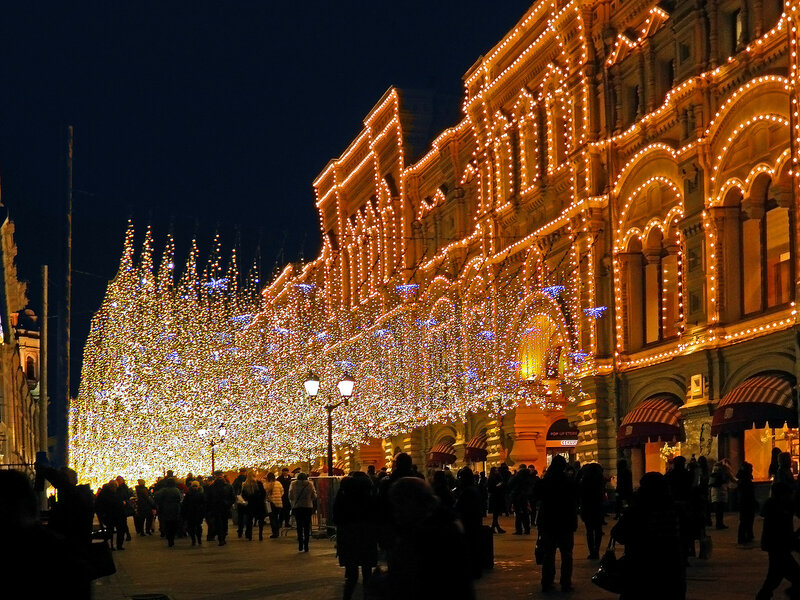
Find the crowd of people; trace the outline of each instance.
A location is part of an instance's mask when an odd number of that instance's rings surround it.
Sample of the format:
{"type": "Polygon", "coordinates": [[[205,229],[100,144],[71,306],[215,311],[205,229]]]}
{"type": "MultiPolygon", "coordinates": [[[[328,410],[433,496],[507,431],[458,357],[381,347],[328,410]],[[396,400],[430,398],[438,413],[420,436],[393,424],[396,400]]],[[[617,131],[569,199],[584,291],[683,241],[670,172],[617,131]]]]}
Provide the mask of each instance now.
{"type": "MultiPolygon", "coordinates": [[[[448,467],[423,476],[406,453],[396,455],[391,469],[356,471],[341,479],[327,521],[336,528],[336,552],[345,575],[344,599],[350,599],[361,576],[368,597],[377,599],[416,596],[437,598],[443,595],[474,598],[473,581],[492,565],[492,535],[506,534],[498,518],[514,515],[514,535],[535,535],[530,548],[541,568],[541,591],[554,590],[559,556],[559,584],[562,591],[573,590],[573,553],[579,520],[584,524],[589,560],[600,561],[605,534],[625,548],[621,599],[644,598],[677,600],[685,598],[688,558],[703,552],[708,527],[723,529],[728,490],[736,485],[739,511],[738,543],[747,545],[754,540],[753,524],[757,508],[752,465],[745,462],[735,474],[725,459],[710,467],[706,458],[674,457],[666,474],[647,472],[634,492],[633,478],[625,460],[618,461],[614,483],[599,463],[573,464],[556,455],[543,475],[523,464],[513,471],[505,464],[491,468],[488,476],[465,467],[453,473],[448,467]],[[492,525],[482,525],[488,515],[492,525]],[[606,533],[610,520],[617,521],[606,533]],[[613,489],[615,502],[608,502],[613,489]]],[[[137,536],[161,535],[172,548],[177,537],[188,537],[193,547],[209,541],[225,546],[230,522],[241,539],[262,541],[268,523],[270,538],[278,538],[283,527],[295,529],[299,552],[308,552],[313,514],[317,510],[318,490],[306,473],[269,472],[262,478],[245,468],[230,482],[221,471],[210,477],[176,477],[171,471],[150,486],[142,479],[131,489],[121,476],[103,485],[95,494],[69,469],[57,470],[37,465],[37,476],[49,480],[58,492],[58,501],[51,506],[48,534],[37,528],[35,537],[54,534],[77,558],[99,529],[108,547],[121,552],[132,536],[128,526],[131,516],[137,536]]],[[[785,577],[800,591],[800,568],[790,553],[800,547],[792,522],[800,507],[790,455],[777,451],[770,466],[771,496],[763,508],[762,549],[768,553],[769,569],[756,599],[767,600],[785,577]]],[[[27,528],[36,510],[12,494],[24,495],[23,484],[14,479],[6,488],[2,499],[6,516],[16,513],[27,528]]],[[[91,578],[91,568],[73,567],[80,577],[91,578]]]]}

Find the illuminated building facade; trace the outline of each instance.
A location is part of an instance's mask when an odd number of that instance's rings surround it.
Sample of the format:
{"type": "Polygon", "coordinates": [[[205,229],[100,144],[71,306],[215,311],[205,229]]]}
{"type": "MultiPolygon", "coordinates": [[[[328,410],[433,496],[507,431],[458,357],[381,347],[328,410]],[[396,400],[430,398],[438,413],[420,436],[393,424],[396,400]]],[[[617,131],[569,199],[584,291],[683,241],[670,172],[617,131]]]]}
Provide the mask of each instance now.
{"type": "MultiPolygon", "coordinates": [[[[337,459],[350,468],[384,464],[399,449],[410,453],[417,464],[523,462],[544,468],[549,454],[567,449],[579,460],[598,460],[612,469],[621,448],[637,472],[662,469],[670,452],[749,459],[763,479],[772,446],[797,452],[797,184],[797,2],[727,0],[692,3],[536,1],[514,29],[465,74],[461,120],[420,150],[417,135],[431,109],[432,97],[391,88],[365,118],[363,128],[341,156],[331,161],[313,182],[323,241],[319,255],[306,265],[289,265],[265,291],[262,318],[298,338],[280,347],[284,372],[295,371],[293,389],[310,367],[330,386],[344,369],[357,378],[353,407],[361,395],[408,405],[374,441],[340,445],[337,459]]],[[[354,416],[345,410],[335,424],[342,430],[354,416]]]]}
{"type": "Polygon", "coordinates": [[[39,347],[39,329],[37,318],[31,310],[23,310],[27,304],[26,285],[17,279],[16,263],[17,248],[14,239],[14,223],[4,216],[0,228],[0,284],[0,363],[0,468],[10,468],[29,472],[32,476],[36,452],[47,448],[46,429],[41,422],[41,402],[39,382],[40,356],[39,347]]]}

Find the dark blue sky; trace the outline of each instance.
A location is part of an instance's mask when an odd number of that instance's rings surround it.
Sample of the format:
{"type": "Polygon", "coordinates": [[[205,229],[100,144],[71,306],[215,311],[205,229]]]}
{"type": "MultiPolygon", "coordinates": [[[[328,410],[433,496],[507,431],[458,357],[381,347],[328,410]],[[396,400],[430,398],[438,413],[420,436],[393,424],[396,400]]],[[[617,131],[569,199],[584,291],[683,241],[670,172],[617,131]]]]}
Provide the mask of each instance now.
{"type": "Polygon", "coordinates": [[[461,75],[522,16],[531,2],[516,0],[285,1],[261,0],[257,2],[5,2],[0,7],[0,171],[3,201],[17,223],[20,275],[31,283],[31,299],[38,303],[39,265],[58,263],[59,211],[64,196],[60,170],[66,124],[75,126],[75,163],[74,269],[95,275],[75,274],[73,356],[79,361],[89,320],[117,266],[126,219],[132,216],[140,231],[152,222],[159,244],[172,223],[181,252],[196,230],[205,246],[218,228],[228,248],[240,234],[243,261],[251,260],[260,239],[262,269],[269,275],[274,264],[316,255],[319,239],[311,182],[332,156],[338,156],[360,130],[362,119],[390,85],[432,89],[461,96],[461,75]]]}

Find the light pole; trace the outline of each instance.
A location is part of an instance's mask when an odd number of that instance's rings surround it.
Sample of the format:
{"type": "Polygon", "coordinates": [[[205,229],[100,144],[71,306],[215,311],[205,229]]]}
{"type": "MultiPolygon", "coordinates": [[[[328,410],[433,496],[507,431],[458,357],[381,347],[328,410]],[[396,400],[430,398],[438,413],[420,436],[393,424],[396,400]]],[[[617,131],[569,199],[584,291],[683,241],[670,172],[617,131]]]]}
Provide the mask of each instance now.
{"type": "MultiPolygon", "coordinates": [[[[212,465],[211,474],[213,478],[215,470],[215,454],[217,445],[223,441],[227,431],[224,424],[219,426],[217,433],[219,437],[215,438],[212,438],[209,443],[211,450],[211,467],[212,465]]],[[[201,429],[197,431],[200,436],[205,437],[209,432],[205,429],[201,429]]]]}
{"type": "MultiPolygon", "coordinates": [[[[348,406],[350,397],[352,396],[355,382],[346,372],[337,384],[337,388],[341,396],[342,400],[335,404],[331,402],[331,392],[326,393],[328,401],[325,406],[327,413],[327,454],[328,476],[333,476],[333,454],[332,431],[332,414],[335,409],[342,405],[348,406]]],[[[309,372],[304,382],[304,387],[307,394],[313,398],[317,398],[320,388],[320,379],[311,372],[309,372]]]]}

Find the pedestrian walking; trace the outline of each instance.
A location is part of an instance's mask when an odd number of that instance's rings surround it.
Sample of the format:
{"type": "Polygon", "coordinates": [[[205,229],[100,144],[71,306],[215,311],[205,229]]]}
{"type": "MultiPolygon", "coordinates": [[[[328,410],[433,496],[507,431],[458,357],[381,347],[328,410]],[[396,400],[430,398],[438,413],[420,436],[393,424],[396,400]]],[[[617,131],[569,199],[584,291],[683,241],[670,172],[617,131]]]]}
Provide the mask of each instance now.
{"type": "Polygon", "coordinates": [[[712,470],[709,480],[710,496],[711,504],[715,513],[715,528],[719,530],[729,528],[724,523],[724,512],[727,506],[728,500],[728,489],[732,480],[727,459],[722,459],[715,464],[712,470]]]}
{"type": "Polygon", "coordinates": [[[578,485],[580,509],[580,515],[586,529],[586,537],[589,551],[588,560],[596,560],[600,558],[599,553],[603,536],[605,489],[605,481],[602,466],[598,463],[586,463],[583,468],[583,474],[578,485]]]}
{"type": "Polygon", "coordinates": [[[794,509],[793,490],[786,482],[776,481],[772,484],[770,497],[765,503],[763,514],[764,519],[761,542],[761,549],[768,553],[768,570],[765,580],[756,596],[756,600],[768,600],[784,578],[792,583],[789,597],[795,600],[800,599],[800,567],[791,552],[800,550],[800,545],[793,526],[794,509]]]}
{"type": "Polygon", "coordinates": [[[116,550],[124,550],[125,532],[124,523],[125,519],[124,506],[120,498],[117,493],[118,485],[115,480],[111,480],[102,487],[95,502],[95,511],[101,526],[105,528],[106,534],[106,542],[114,549],[114,539],[116,536],[116,550]]]}
{"type": "Polygon", "coordinates": [[[617,463],[616,490],[615,506],[616,510],[615,519],[619,519],[623,509],[630,505],[631,498],[633,493],[633,481],[632,474],[625,459],[619,459],[617,463]]]}
{"type": "Polygon", "coordinates": [[[737,535],[737,542],[740,544],[747,544],[754,540],[753,526],[756,512],[758,505],[755,494],[755,487],[753,481],[753,465],[745,461],[741,466],[737,474],[737,488],[739,508],[739,525],[737,535]]]}
{"type": "Polygon", "coordinates": [[[642,477],[639,488],[633,496],[631,505],[612,529],[611,534],[614,539],[625,546],[625,556],[621,600],[683,600],[686,596],[686,568],[685,547],[681,536],[678,512],[673,501],[667,480],[660,473],[650,472],[642,477]]]}
{"type": "Polygon", "coordinates": [[[153,510],[155,507],[151,494],[144,479],[139,479],[134,489],[136,497],[136,507],[134,515],[134,519],[135,531],[139,536],[152,535],[153,527],[153,510]]]}
{"type": "Polygon", "coordinates": [[[282,507],[279,521],[282,526],[290,527],[291,504],[289,497],[289,489],[292,482],[292,478],[288,468],[284,467],[281,472],[281,474],[277,479],[283,488],[282,503],[282,507]]]}
{"type": "Polygon", "coordinates": [[[292,507],[292,511],[295,517],[297,527],[298,549],[301,552],[308,552],[310,535],[311,519],[316,503],[317,495],[313,484],[308,478],[308,474],[300,472],[291,484],[289,491],[289,501],[292,507]]]}
{"type": "Polygon", "coordinates": [[[531,528],[531,507],[533,492],[533,478],[531,473],[525,464],[521,464],[519,470],[510,478],[509,483],[511,502],[515,517],[515,528],[514,535],[530,534],[531,528]]]}
{"type": "Polygon", "coordinates": [[[267,482],[265,486],[265,490],[270,507],[269,515],[271,530],[270,538],[278,538],[280,530],[280,521],[283,504],[283,486],[277,481],[274,473],[270,472],[267,475],[267,482]]]}
{"type": "Polygon", "coordinates": [[[503,479],[497,467],[491,467],[487,482],[489,509],[492,515],[492,522],[491,526],[493,531],[501,534],[506,532],[500,526],[499,521],[499,517],[504,510],[505,504],[505,492],[503,479]]]}
{"type": "Polygon", "coordinates": [[[209,531],[211,539],[217,538],[219,546],[225,546],[231,507],[234,501],[234,496],[232,487],[224,478],[222,471],[216,471],[214,474],[215,478],[212,484],[209,486],[206,499],[209,518],[209,531]]]}
{"type": "Polygon", "coordinates": [[[378,591],[376,596],[396,600],[415,598],[420,600],[454,598],[461,600],[474,600],[474,590],[466,551],[463,531],[455,519],[452,512],[441,505],[431,488],[425,481],[416,477],[403,477],[394,482],[389,491],[393,528],[393,542],[388,553],[388,580],[383,589],[378,591]]]}
{"type": "Polygon", "coordinates": [[[480,578],[482,570],[482,561],[484,557],[483,539],[481,535],[483,523],[483,515],[481,511],[481,504],[480,493],[475,482],[474,472],[468,467],[462,467],[457,474],[456,502],[454,506],[456,514],[461,523],[464,530],[465,547],[470,575],[474,578],[480,578]]]}
{"type": "Polygon", "coordinates": [[[168,547],[173,547],[175,539],[180,523],[182,498],[174,477],[166,478],[164,485],[156,493],[154,499],[157,507],[159,520],[168,543],[168,547]]]}
{"type": "Polygon", "coordinates": [[[246,528],[245,532],[247,541],[252,541],[253,533],[253,527],[254,521],[258,527],[259,541],[263,541],[263,532],[266,516],[266,507],[267,495],[263,483],[255,478],[255,474],[250,470],[242,487],[242,495],[247,504],[243,510],[246,514],[245,523],[246,528]]]}
{"type": "Polygon", "coordinates": [[[350,600],[357,584],[360,568],[365,589],[373,570],[377,565],[378,554],[377,545],[377,507],[372,482],[368,474],[355,470],[342,480],[333,505],[333,521],[336,526],[336,546],[339,565],[345,568],[345,582],[343,600],[350,600]]]}
{"type": "Polygon", "coordinates": [[[237,531],[237,535],[240,539],[243,535],[245,527],[245,522],[247,517],[246,504],[239,504],[238,500],[242,493],[242,488],[247,478],[247,468],[241,468],[238,475],[232,484],[233,493],[237,501],[236,511],[237,531]]]}
{"type": "Polygon", "coordinates": [[[191,539],[191,546],[202,545],[202,524],[204,516],[206,512],[206,502],[205,495],[199,481],[193,480],[189,485],[187,492],[183,499],[182,512],[190,539],[191,539]]]}
{"type": "Polygon", "coordinates": [[[577,491],[575,481],[566,474],[567,465],[566,458],[556,454],[541,481],[540,490],[537,494],[540,500],[540,508],[537,519],[539,534],[539,542],[543,557],[541,587],[546,592],[552,590],[556,573],[555,564],[556,549],[560,552],[561,570],[560,585],[563,592],[573,590],[572,580],[574,533],[577,529],[577,491]]]}
{"type": "Polygon", "coordinates": [[[432,487],[433,491],[439,499],[443,506],[452,509],[455,503],[455,499],[452,491],[452,487],[444,471],[438,470],[433,473],[432,487]]]}

